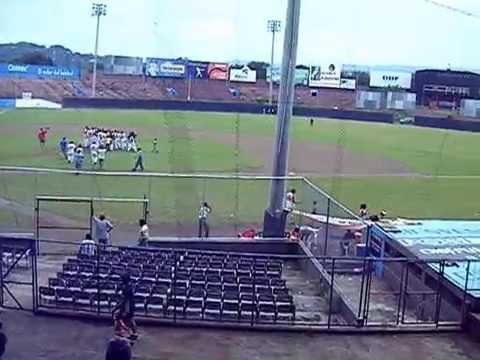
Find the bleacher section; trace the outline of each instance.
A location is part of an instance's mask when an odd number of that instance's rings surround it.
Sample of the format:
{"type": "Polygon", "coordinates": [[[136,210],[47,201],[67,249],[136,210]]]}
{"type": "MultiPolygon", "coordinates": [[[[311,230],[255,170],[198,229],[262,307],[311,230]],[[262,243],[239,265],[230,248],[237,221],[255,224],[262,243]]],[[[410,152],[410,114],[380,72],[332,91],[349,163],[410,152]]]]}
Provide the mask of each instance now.
{"type": "Polygon", "coordinates": [[[156,250],[123,248],[118,250],[107,251],[94,258],[79,256],[67,259],[57,277],[48,279],[48,286],[40,287],[40,306],[60,308],[72,310],[111,312],[121,299],[119,294],[122,274],[129,273],[134,284],[136,315],[160,318],[180,318],[200,320],[264,322],[274,324],[295,321],[295,307],[292,295],[282,275],[284,261],[263,255],[244,255],[237,253],[228,253],[165,249],[156,250]]]}
{"type": "MultiPolygon", "coordinates": [[[[153,78],[140,76],[122,75],[108,75],[97,73],[96,94],[97,98],[120,99],[178,100],[185,101],[188,95],[188,83],[187,79],[161,78],[153,78]]],[[[91,74],[87,74],[80,81],[60,80],[0,78],[0,98],[20,98],[23,92],[31,92],[33,97],[57,102],[61,102],[63,97],[87,97],[91,94],[92,80],[91,74]]],[[[193,79],[190,86],[190,100],[195,101],[207,101],[257,103],[268,103],[269,85],[265,80],[258,80],[256,84],[238,83],[229,83],[217,80],[193,79]]],[[[350,109],[354,107],[355,97],[353,91],[337,89],[317,89],[317,96],[311,96],[311,89],[307,87],[297,86],[295,97],[296,104],[305,106],[331,108],[350,109]]],[[[278,86],[274,86],[274,100],[278,95],[278,86]]]]}

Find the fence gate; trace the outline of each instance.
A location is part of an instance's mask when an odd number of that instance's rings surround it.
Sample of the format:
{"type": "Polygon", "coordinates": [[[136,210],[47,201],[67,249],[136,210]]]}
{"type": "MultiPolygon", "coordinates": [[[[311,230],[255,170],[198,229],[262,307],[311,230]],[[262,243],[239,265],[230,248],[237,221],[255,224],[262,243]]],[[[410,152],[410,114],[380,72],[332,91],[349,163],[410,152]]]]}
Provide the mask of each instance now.
{"type": "Polygon", "coordinates": [[[0,253],[1,257],[0,266],[0,306],[4,308],[17,310],[32,311],[36,311],[36,288],[36,268],[37,264],[36,257],[36,246],[33,234],[25,233],[0,233],[0,253]]]}

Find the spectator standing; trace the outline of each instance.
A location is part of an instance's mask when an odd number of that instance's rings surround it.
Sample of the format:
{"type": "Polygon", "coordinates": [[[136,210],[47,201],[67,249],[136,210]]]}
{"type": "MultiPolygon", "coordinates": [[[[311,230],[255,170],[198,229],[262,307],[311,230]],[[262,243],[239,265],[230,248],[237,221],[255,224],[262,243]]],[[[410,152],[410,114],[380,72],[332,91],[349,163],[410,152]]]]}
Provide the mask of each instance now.
{"type": "Polygon", "coordinates": [[[97,252],[97,246],[95,242],[94,242],[90,233],[85,234],[85,239],[81,242],[79,250],[79,254],[83,256],[87,256],[92,257],[96,256],[97,252]]]}
{"type": "Polygon", "coordinates": [[[139,234],[138,245],[142,247],[144,247],[148,246],[149,236],[149,228],[145,219],[140,219],[139,222],[140,229],[139,234]]]}
{"type": "Polygon", "coordinates": [[[350,230],[352,229],[347,229],[347,230],[342,239],[340,242],[340,247],[341,255],[344,256],[348,256],[350,252],[350,249],[354,240],[355,240],[355,234],[350,230]]]}
{"type": "Polygon", "coordinates": [[[113,229],[113,226],[109,220],[107,220],[104,214],[101,214],[97,217],[93,216],[93,218],[95,225],[95,232],[96,238],[101,249],[103,249],[108,245],[110,237],[110,234],[113,229]]]}
{"type": "Polygon", "coordinates": [[[201,206],[198,213],[199,222],[199,226],[198,237],[200,238],[204,238],[202,237],[208,238],[209,236],[209,230],[210,230],[208,222],[208,217],[212,210],[210,206],[209,206],[207,202],[204,202],[201,206]]]}
{"type": "Polygon", "coordinates": [[[122,300],[117,310],[123,315],[123,319],[124,323],[129,329],[131,333],[130,338],[132,340],[137,340],[138,336],[136,323],[134,318],[135,316],[135,310],[134,291],[129,274],[124,274],[122,277],[121,292],[122,300]]]}
{"type": "Polygon", "coordinates": [[[293,187],[292,189],[288,191],[285,197],[284,202],[284,208],[282,214],[282,222],[286,224],[287,222],[288,215],[294,210],[296,202],[296,191],[293,187]]]}
{"type": "Polygon", "coordinates": [[[132,170],[133,172],[137,171],[138,168],[140,168],[140,171],[144,171],[144,166],[143,164],[144,156],[141,148],[139,147],[136,154],[136,159],[135,164],[132,170]]]}

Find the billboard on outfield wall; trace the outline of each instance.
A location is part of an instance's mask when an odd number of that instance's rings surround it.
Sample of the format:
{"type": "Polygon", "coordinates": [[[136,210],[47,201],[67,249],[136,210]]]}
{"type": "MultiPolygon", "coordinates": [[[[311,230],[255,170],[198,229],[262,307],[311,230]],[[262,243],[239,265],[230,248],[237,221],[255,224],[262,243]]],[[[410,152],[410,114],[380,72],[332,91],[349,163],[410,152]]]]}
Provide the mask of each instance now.
{"type": "Polygon", "coordinates": [[[370,80],[369,85],[370,87],[387,88],[393,88],[410,89],[412,81],[412,73],[407,72],[395,71],[384,71],[372,70],[370,73],[370,80]]]}
{"type": "Polygon", "coordinates": [[[145,65],[145,72],[146,76],[155,77],[185,78],[186,74],[187,66],[184,60],[179,60],[165,59],[151,58],[147,58],[145,65]]]}
{"type": "Polygon", "coordinates": [[[342,78],[340,82],[340,88],[344,89],[355,90],[356,88],[356,79],[342,78]]]}
{"type": "Polygon", "coordinates": [[[224,63],[209,63],[208,66],[208,78],[214,80],[222,80],[226,81],[228,78],[228,64],[224,63]]]}
{"type": "MultiPolygon", "coordinates": [[[[308,86],[309,78],[309,69],[304,67],[296,67],[294,81],[295,85],[301,85],[308,86]]],[[[275,83],[279,83],[280,81],[281,74],[281,70],[280,66],[278,66],[274,65],[273,70],[273,82],[275,83]]],[[[267,70],[266,74],[267,74],[266,80],[269,82],[270,80],[270,66],[267,70]]]]}
{"type": "Polygon", "coordinates": [[[240,68],[230,67],[229,78],[230,81],[235,82],[240,82],[255,83],[256,81],[256,70],[251,70],[248,66],[244,65],[244,66],[240,68]]]}
{"type": "Polygon", "coordinates": [[[106,56],[103,61],[104,69],[104,74],[131,75],[143,75],[143,59],[140,57],[114,56],[106,56]]]}
{"type": "Polygon", "coordinates": [[[309,82],[309,86],[313,87],[340,88],[341,73],[342,69],[342,64],[337,64],[331,63],[318,66],[311,66],[310,71],[309,82]]]}
{"type": "Polygon", "coordinates": [[[189,62],[188,65],[188,77],[192,79],[207,79],[208,77],[208,65],[210,65],[206,62],[189,62]]]}
{"type": "Polygon", "coordinates": [[[17,64],[0,63],[0,77],[16,77],[36,79],[48,79],[71,80],[78,80],[80,77],[80,70],[77,68],[66,68],[53,66],[17,64]]]}

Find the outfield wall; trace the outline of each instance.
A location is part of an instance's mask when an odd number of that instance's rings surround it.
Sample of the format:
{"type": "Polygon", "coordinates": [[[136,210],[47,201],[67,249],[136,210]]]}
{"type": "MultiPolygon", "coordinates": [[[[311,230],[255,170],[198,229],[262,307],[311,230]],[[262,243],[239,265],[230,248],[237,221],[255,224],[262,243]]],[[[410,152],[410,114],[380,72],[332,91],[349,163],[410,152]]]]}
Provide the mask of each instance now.
{"type": "MultiPolygon", "coordinates": [[[[169,100],[171,101],[153,100],[133,100],[90,98],[63,98],[63,108],[88,108],[107,109],[107,108],[120,109],[170,110],[189,111],[223,112],[244,113],[260,114],[271,113],[272,107],[264,104],[235,103],[215,102],[202,102],[196,101],[190,102],[169,100]]],[[[321,108],[294,107],[294,115],[300,116],[345,119],[372,122],[393,123],[393,114],[380,112],[370,112],[354,110],[340,110],[321,108]]]]}
{"type": "Polygon", "coordinates": [[[415,116],[415,125],[417,126],[435,128],[455,130],[464,131],[476,132],[480,132],[480,121],[476,120],[463,120],[444,117],[415,116]]]}

